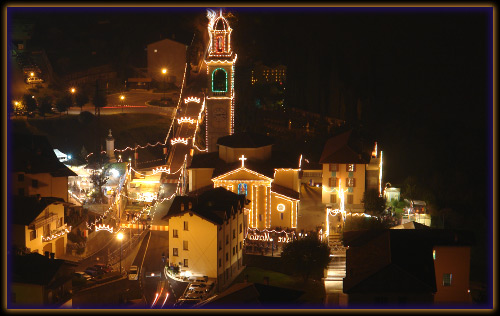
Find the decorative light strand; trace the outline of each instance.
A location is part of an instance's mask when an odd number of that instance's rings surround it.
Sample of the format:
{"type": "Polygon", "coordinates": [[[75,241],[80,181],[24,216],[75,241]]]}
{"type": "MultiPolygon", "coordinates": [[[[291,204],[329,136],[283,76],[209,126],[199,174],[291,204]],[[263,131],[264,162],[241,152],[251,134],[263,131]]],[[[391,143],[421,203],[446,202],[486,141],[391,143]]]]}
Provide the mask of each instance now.
{"type": "Polygon", "coordinates": [[[184,103],[193,102],[200,103],[200,98],[196,97],[191,97],[193,96],[189,97],[188,97],[184,99],[184,103]]]}
{"type": "Polygon", "coordinates": [[[186,123],[193,124],[198,120],[187,117],[182,117],[177,119],[178,124],[186,123]]]}
{"type": "Polygon", "coordinates": [[[51,241],[52,240],[56,238],[58,238],[70,232],[71,230],[71,226],[70,226],[68,231],[68,228],[66,228],[63,230],[55,234],[53,234],[49,237],[44,237],[42,234],[41,238],[43,242],[51,241]]]}
{"type": "Polygon", "coordinates": [[[175,138],[171,139],[171,144],[174,145],[178,143],[184,143],[182,144],[187,145],[188,141],[188,139],[180,137],[175,138]]]}

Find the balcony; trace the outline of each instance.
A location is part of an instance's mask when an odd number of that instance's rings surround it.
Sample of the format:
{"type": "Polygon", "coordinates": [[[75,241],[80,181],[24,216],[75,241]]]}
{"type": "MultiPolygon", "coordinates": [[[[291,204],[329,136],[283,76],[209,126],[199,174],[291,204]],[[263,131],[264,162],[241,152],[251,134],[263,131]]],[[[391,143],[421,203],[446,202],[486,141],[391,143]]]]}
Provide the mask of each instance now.
{"type": "Polygon", "coordinates": [[[56,221],[56,223],[58,219],[58,215],[54,213],[49,213],[48,215],[41,217],[32,222],[29,226],[29,229],[37,229],[51,223],[51,222],[56,221]]]}
{"type": "Polygon", "coordinates": [[[212,92],[212,95],[215,97],[225,97],[227,93],[228,92],[212,92]]]}

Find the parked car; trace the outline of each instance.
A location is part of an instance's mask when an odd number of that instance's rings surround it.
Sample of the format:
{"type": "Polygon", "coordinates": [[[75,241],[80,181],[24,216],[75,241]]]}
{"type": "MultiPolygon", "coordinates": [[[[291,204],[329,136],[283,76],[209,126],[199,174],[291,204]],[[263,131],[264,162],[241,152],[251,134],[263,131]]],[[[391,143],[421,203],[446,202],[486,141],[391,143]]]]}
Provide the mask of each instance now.
{"type": "Polygon", "coordinates": [[[205,291],[199,290],[196,290],[188,292],[184,298],[189,299],[203,299],[206,293],[205,291]]]}
{"type": "Polygon", "coordinates": [[[87,267],[84,272],[92,276],[93,277],[99,276],[103,274],[104,273],[95,267],[91,266],[92,267],[87,267]]]}
{"type": "Polygon", "coordinates": [[[138,267],[134,265],[132,266],[131,266],[129,270],[128,275],[129,280],[138,280],[138,267]]]}
{"type": "Polygon", "coordinates": [[[112,268],[109,266],[105,264],[99,263],[100,264],[96,264],[93,266],[97,268],[102,271],[104,272],[102,273],[108,273],[112,271],[112,268]]]}
{"type": "Polygon", "coordinates": [[[88,281],[92,279],[92,276],[91,276],[85,272],[81,271],[76,271],[78,272],[74,272],[73,276],[75,279],[88,281]]]}
{"type": "Polygon", "coordinates": [[[190,283],[188,287],[188,290],[195,290],[199,289],[204,290],[208,288],[208,287],[206,283],[202,283],[192,282],[194,283],[190,283]]]}

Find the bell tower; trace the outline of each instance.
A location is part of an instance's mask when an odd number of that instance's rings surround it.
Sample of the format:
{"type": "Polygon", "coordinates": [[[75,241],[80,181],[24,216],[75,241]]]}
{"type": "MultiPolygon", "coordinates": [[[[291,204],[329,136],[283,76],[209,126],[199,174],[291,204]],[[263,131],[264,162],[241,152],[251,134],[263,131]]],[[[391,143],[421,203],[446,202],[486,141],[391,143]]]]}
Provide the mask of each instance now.
{"type": "Polygon", "coordinates": [[[218,14],[213,11],[209,10],[207,15],[209,19],[208,29],[209,35],[209,43],[205,58],[205,62],[207,66],[207,74],[208,76],[205,115],[206,123],[206,144],[208,152],[212,152],[217,150],[217,139],[221,137],[233,134],[234,130],[234,66],[237,56],[232,50],[231,45],[231,29],[228,22],[220,10],[218,14]]]}

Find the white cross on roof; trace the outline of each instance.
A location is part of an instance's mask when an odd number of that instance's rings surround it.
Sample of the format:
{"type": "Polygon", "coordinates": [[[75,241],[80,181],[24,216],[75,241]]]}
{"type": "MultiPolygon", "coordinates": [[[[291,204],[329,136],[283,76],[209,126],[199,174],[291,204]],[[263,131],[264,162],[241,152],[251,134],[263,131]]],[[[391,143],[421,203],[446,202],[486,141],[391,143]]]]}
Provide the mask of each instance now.
{"type": "Polygon", "coordinates": [[[243,156],[245,155],[242,155],[241,158],[238,159],[242,161],[242,166],[240,167],[244,168],[244,161],[248,159],[243,156]]]}

